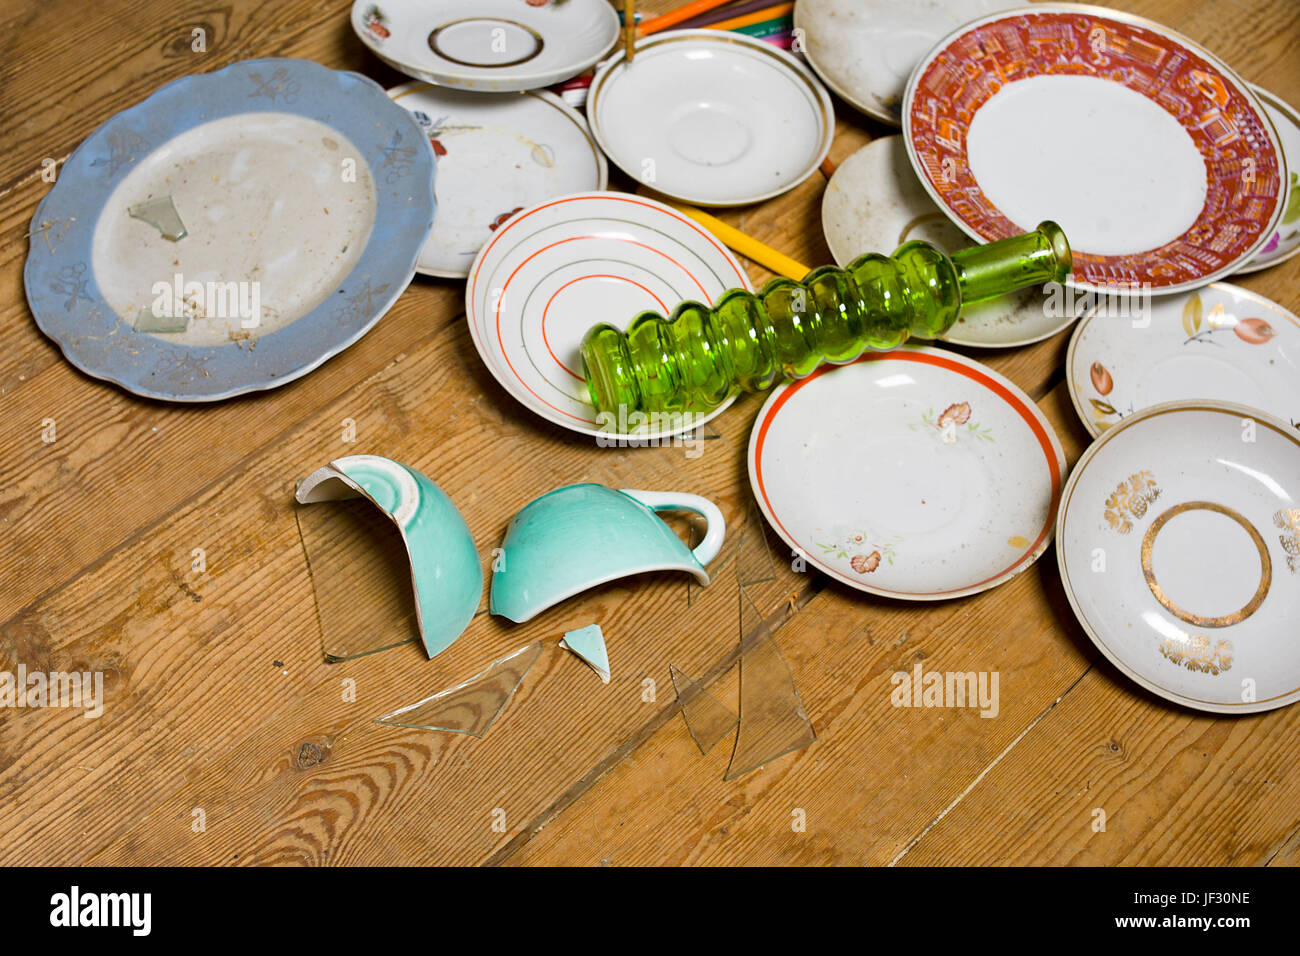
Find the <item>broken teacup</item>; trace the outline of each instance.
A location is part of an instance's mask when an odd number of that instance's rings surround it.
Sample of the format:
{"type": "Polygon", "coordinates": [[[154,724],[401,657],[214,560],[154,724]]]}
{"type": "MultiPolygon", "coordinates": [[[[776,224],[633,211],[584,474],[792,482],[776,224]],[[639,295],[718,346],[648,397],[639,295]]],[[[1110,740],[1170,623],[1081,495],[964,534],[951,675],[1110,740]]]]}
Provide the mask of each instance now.
{"type": "Polygon", "coordinates": [[[585,590],[629,575],[662,570],[679,570],[691,573],[705,586],[710,580],[704,567],[717,556],[725,536],[725,522],[719,509],[707,499],[694,494],[612,489],[592,482],[558,488],[530,502],[510,521],[502,548],[493,566],[489,610],[516,622],[525,622],[538,613],[585,590]],[[704,517],[707,526],[704,540],[692,551],[655,512],[688,511],[704,517]]]}
{"type": "Polygon", "coordinates": [[[400,531],[410,563],[417,621],[426,651],[431,658],[452,644],[464,631],[477,610],[483,587],[483,572],[471,533],[452,500],[433,482],[417,470],[386,458],[372,455],[356,455],[336,459],[301,481],[295,496],[300,505],[363,496],[387,514],[400,531]]]}

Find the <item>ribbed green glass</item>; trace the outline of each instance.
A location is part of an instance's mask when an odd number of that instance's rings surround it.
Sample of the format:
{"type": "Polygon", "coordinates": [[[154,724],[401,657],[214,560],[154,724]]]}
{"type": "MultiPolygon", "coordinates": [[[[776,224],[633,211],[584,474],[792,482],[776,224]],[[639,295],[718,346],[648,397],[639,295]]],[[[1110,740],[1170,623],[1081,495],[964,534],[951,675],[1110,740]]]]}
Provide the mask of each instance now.
{"type": "Polygon", "coordinates": [[[948,331],[963,306],[1032,285],[1063,281],[1071,269],[1071,250],[1060,227],[1047,220],[1033,232],[958,251],[950,257],[928,243],[910,240],[889,256],[865,253],[843,269],[829,265],[812,270],[800,283],[788,278],[773,278],[755,294],[736,289],[724,293],[713,307],[695,301],[682,302],[669,318],[643,311],[623,332],[608,323],[596,324],[584,337],[581,350],[589,393],[599,413],[708,411],[739,390],[754,391],[767,388],[780,378],[805,376],[824,362],[847,363],[868,350],[894,350],[910,337],[933,339],[948,331]]]}

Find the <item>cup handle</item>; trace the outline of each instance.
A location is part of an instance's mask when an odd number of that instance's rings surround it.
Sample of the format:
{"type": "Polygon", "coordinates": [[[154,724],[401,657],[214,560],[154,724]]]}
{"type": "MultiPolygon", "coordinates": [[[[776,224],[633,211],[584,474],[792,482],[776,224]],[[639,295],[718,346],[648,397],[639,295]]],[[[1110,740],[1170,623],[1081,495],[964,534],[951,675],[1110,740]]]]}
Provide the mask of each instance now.
{"type": "Polygon", "coordinates": [[[661,492],[626,489],[619,489],[625,494],[641,502],[655,512],[680,510],[698,514],[706,520],[706,532],[704,538],[692,553],[701,566],[707,566],[719,553],[725,537],[725,521],[719,508],[706,498],[689,493],[661,492]]]}

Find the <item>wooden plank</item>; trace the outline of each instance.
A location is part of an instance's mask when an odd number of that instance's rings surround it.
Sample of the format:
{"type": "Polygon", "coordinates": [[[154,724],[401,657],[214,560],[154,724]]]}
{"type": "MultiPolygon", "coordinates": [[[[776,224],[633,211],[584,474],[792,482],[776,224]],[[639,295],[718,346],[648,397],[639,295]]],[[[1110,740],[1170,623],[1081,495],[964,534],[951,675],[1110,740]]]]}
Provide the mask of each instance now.
{"type": "Polygon", "coordinates": [[[1085,865],[1098,866],[1255,865],[1270,862],[1300,825],[1300,784],[1292,770],[1300,756],[1300,712],[1295,707],[1229,720],[1176,708],[1142,692],[1106,662],[1099,662],[1043,720],[901,859],[905,865],[956,865],[975,862],[1014,865],[1085,865]]]}

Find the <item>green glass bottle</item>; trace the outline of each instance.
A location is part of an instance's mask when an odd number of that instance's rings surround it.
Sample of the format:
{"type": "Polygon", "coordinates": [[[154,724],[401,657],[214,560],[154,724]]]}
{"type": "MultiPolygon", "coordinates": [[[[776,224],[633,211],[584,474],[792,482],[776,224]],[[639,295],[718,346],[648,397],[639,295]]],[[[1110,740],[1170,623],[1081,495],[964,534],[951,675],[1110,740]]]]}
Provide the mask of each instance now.
{"type": "Polygon", "coordinates": [[[910,240],[889,256],[865,253],[843,269],[829,265],[812,270],[800,283],[788,278],[773,278],[756,294],[735,288],[723,294],[713,307],[694,301],[682,302],[668,319],[654,312],[642,312],[624,332],[605,322],[595,326],[584,336],[581,351],[587,384],[598,413],[704,412],[719,405],[738,390],[765,390],[781,377],[803,377],[825,362],[843,364],[870,350],[894,350],[910,337],[933,339],[945,333],[958,318],[962,305],[989,299],[1027,286],[1063,281],[1071,270],[1071,252],[1063,231],[1048,220],[1035,231],[946,254],[927,242],[910,240]]]}

